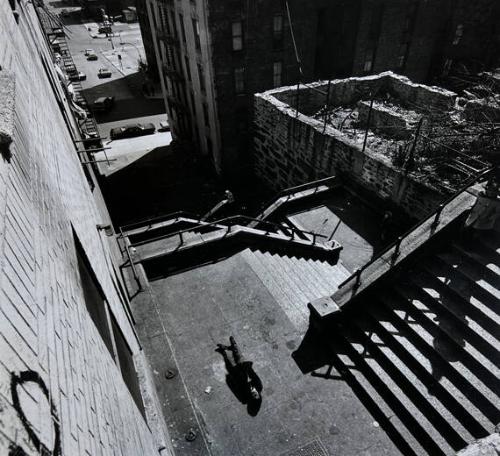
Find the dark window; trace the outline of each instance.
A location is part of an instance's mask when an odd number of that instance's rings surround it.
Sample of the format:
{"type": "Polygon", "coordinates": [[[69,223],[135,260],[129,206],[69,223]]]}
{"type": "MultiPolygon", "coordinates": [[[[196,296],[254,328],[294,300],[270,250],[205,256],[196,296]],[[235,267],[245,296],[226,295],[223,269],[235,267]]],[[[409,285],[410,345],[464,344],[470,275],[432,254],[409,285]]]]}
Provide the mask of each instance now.
{"type": "Polygon", "coordinates": [[[454,38],[452,44],[455,45],[459,44],[460,41],[463,35],[464,29],[464,28],[463,24],[458,24],[455,30],[455,33],[454,38]]]}
{"type": "Polygon", "coordinates": [[[88,312],[102,339],[107,347],[112,357],[115,358],[113,348],[111,335],[108,323],[107,309],[104,294],[90,265],[90,263],[75,233],[74,234],[74,241],[76,250],[76,254],[80,279],[86,306],[88,312]]]}
{"type": "Polygon", "coordinates": [[[245,92],[245,69],[243,68],[236,68],[234,71],[234,77],[235,91],[237,94],[241,94],[245,92]]]}
{"type": "Polygon", "coordinates": [[[213,147],[212,143],[211,138],[207,136],[206,138],[207,142],[207,150],[210,157],[212,157],[213,151],[213,147]]]}
{"type": "Polygon", "coordinates": [[[405,65],[409,46],[408,43],[405,43],[401,44],[398,51],[397,64],[397,68],[399,69],[403,69],[405,65]]]}
{"type": "Polygon", "coordinates": [[[184,24],[183,15],[179,13],[179,21],[181,32],[182,39],[185,44],[186,42],[186,36],[184,24]]]}
{"type": "Polygon", "coordinates": [[[365,58],[363,68],[363,72],[367,73],[371,72],[373,68],[373,64],[375,51],[374,49],[368,49],[365,53],[365,58]]]}
{"type": "Polygon", "coordinates": [[[191,81],[191,77],[190,64],[189,60],[187,56],[183,57],[185,58],[186,74],[189,81],[191,81]]]}
{"type": "Polygon", "coordinates": [[[194,36],[196,49],[199,50],[201,49],[200,37],[199,24],[197,20],[193,18],[192,21],[193,32],[194,36]]]}
{"type": "Polygon", "coordinates": [[[208,107],[207,103],[204,102],[203,105],[203,111],[204,119],[206,127],[210,127],[209,115],[208,111],[208,107]]]}
{"type": "Polygon", "coordinates": [[[111,314],[111,321],[115,344],[122,377],[141,413],[145,417],[144,407],[140,390],[137,374],[134,363],[132,353],[114,317],[111,314]]]}
{"type": "Polygon", "coordinates": [[[283,16],[279,15],[275,15],[273,18],[273,47],[274,49],[278,49],[282,47],[283,45],[283,16]]]}
{"type": "Polygon", "coordinates": [[[283,62],[279,61],[273,63],[273,87],[280,87],[282,84],[282,63],[283,62]]]}
{"type": "Polygon", "coordinates": [[[198,64],[198,72],[200,87],[201,91],[204,93],[206,89],[205,86],[204,72],[202,67],[201,64],[198,64]]]}
{"type": "Polygon", "coordinates": [[[196,119],[196,111],[194,95],[193,91],[190,92],[191,103],[193,115],[196,119]]]}
{"type": "Polygon", "coordinates": [[[243,35],[242,22],[240,21],[235,21],[237,22],[232,22],[232,50],[235,51],[239,51],[243,49],[243,35]]]}

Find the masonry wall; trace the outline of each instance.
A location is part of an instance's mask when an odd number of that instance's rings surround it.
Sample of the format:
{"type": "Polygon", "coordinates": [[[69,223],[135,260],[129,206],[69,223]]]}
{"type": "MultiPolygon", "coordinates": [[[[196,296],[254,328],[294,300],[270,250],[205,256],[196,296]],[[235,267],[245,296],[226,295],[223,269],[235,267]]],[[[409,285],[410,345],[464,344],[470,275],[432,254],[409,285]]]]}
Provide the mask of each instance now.
{"type": "MultiPolygon", "coordinates": [[[[321,94],[316,89],[326,89],[324,83],[318,83],[302,90],[299,113],[285,101],[295,101],[295,88],[286,87],[256,95],[254,101],[254,139],[255,173],[276,191],[340,173],[368,190],[376,193],[379,197],[399,206],[411,217],[421,218],[437,207],[444,197],[439,191],[404,175],[394,167],[389,159],[368,149],[362,152],[362,146],[350,140],[337,130],[305,114],[301,110],[315,112],[321,105],[321,94]],[[306,93],[312,95],[309,100],[306,93]]],[[[338,100],[339,104],[356,102],[360,93],[367,93],[374,84],[386,84],[393,90],[429,106],[436,105],[449,105],[454,99],[453,93],[409,83],[405,87],[405,78],[386,73],[378,76],[334,81],[331,87],[332,100],[338,100]]]]}
{"type": "Polygon", "coordinates": [[[0,136],[1,140],[0,175],[0,454],[106,455],[157,455],[163,439],[149,428],[124,381],[116,361],[112,358],[86,308],[78,267],[73,229],[80,242],[109,306],[109,318],[114,318],[138,364],[143,364],[144,359],[125,306],[126,300],[120,290],[118,263],[112,247],[115,241],[96,229],[97,224],[110,223],[105,208],[97,204],[102,200],[97,187],[92,192],[84,175],[70,132],[74,134],[75,122],[62,114],[69,111],[32,4],[24,2],[17,5],[19,17],[17,24],[8,1],[0,1],[0,136]]]}

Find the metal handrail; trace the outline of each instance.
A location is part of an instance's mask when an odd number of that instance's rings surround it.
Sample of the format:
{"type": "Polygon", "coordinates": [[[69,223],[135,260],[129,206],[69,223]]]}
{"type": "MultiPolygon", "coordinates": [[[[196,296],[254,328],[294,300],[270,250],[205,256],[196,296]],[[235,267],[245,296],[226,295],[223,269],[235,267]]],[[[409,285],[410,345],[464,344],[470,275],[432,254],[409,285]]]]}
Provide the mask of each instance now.
{"type": "Polygon", "coordinates": [[[315,187],[319,187],[322,184],[331,181],[335,180],[338,176],[331,176],[329,177],[313,181],[303,184],[285,189],[277,194],[276,199],[289,194],[296,193],[299,191],[315,187]]]}
{"type": "MultiPolygon", "coordinates": [[[[331,176],[326,178],[320,179],[296,186],[287,188],[279,192],[270,199],[264,204],[262,205],[262,209],[259,214],[259,216],[263,215],[267,210],[281,198],[285,196],[289,197],[294,193],[315,187],[319,188],[318,187],[322,184],[328,182],[333,181],[339,177],[337,176],[331,176]]],[[[263,219],[257,218],[256,222],[257,221],[261,221],[263,219]]]]}
{"type": "MultiPolygon", "coordinates": [[[[294,239],[296,234],[313,235],[313,244],[315,244],[318,237],[327,238],[327,236],[313,232],[299,229],[295,227],[283,227],[282,225],[272,222],[259,220],[252,217],[241,215],[236,215],[210,222],[203,222],[195,226],[153,238],[144,240],[131,245],[133,246],[137,246],[163,239],[179,236],[182,245],[184,241],[182,235],[187,232],[191,232],[203,228],[215,227],[224,228],[217,225],[219,225],[236,220],[243,220],[258,221],[260,222],[278,229],[287,229],[293,231],[289,238],[294,239]]],[[[226,227],[228,232],[232,231],[229,223],[226,227]]]]}
{"type": "Polygon", "coordinates": [[[124,230],[127,231],[136,227],[144,226],[148,225],[150,226],[154,223],[161,221],[165,221],[171,219],[175,219],[184,216],[197,220],[199,223],[201,216],[197,214],[190,213],[186,211],[177,211],[175,212],[155,217],[144,219],[130,224],[124,225],[120,227],[120,231],[124,230]]]}
{"type": "MultiPolygon", "coordinates": [[[[143,288],[139,277],[136,269],[134,261],[132,259],[128,244],[127,243],[125,239],[124,241],[124,245],[125,249],[128,259],[129,263],[131,266],[134,278],[138,286],[139,291],[142,291],[143,288]]],[[[124,239],[124,237],[122,229],[120,227],[120,234],[122,239],[124,239]]]]}
{"type": "Polygon", "coordinates": [[[359,268],[338,286],[339,289],[343,287],[352,280],[356,278],[356,284],[359,284],[361,278],[361,274],[370,266],[392,249],[395,248],[394,255],[399,256],[399,249],[401,242],[417,229],[434,217],[434,220],[430,228],[436,227],[439,222],[440,216],[444,208],[452,202],[471,186],[478,182],[486,176],[494,169],[491,165],[490,167],[472,178],[450,197],[438,206],[431,214],[421,221],[418,222],[403,234],[399,236],[396,240],[380,252],[367,263],[359,268]]]}

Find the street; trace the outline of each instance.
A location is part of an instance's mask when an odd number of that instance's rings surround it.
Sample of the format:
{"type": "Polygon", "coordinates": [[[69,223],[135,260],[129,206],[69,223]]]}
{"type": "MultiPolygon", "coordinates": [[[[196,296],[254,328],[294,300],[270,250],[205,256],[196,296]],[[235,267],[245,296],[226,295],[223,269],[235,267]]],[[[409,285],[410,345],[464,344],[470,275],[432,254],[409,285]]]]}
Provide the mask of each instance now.
{"type": "Polygon", "coordinates": [[[104,152],[94,154],[100,171],[105,177],[128,165],[156,148],[168,146],[172,139],[170,132],[158,132],[160,121],[167,121],[165,106],[159,87],[156,87],[153,96],[144,96],[142,88],[147,79],[139,67],[140,63],[146,61],[139,24],[115,22],[112,27],[112,36],[98,33],[99,24],[90,20],[80,19],[79,8],[62,7],[61,2],[51,2],[50,8],[54,14],[58,14],[64,9],[70,13],[64,17],[59,16],[65,26],[68,46],[77,69],[85,74],[85,79],[81,83],[84,95],[91,109],[94,101],[101,97],[113,97],[114,101],[113,105],[107,112],[94,112],[100,134],[104,141],[109,162],[100,162],[106,159],[104,152]],[[157,130],[155,134],[142,137],[109,141],[109,131],[114,128],[135,123],[153,123],[157,130]],[[98,78],[99,69],[106,69],[110,71],[110,77],[98,78]],[[97,56],[97,60],[88,60],[85,51],[90,49],[97,56]]]}

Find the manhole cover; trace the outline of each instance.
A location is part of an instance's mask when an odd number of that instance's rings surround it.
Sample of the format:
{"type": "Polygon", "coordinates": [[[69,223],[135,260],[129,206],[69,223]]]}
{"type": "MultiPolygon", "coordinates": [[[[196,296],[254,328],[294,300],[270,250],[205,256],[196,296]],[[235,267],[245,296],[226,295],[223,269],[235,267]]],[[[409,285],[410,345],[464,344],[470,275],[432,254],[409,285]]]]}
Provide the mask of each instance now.
{"type": "Polygon", "coordinates": [[[329,456],[326,450],[318,438],[312,441],[295,449],[281,455],[282,456],[329,456]]]}

